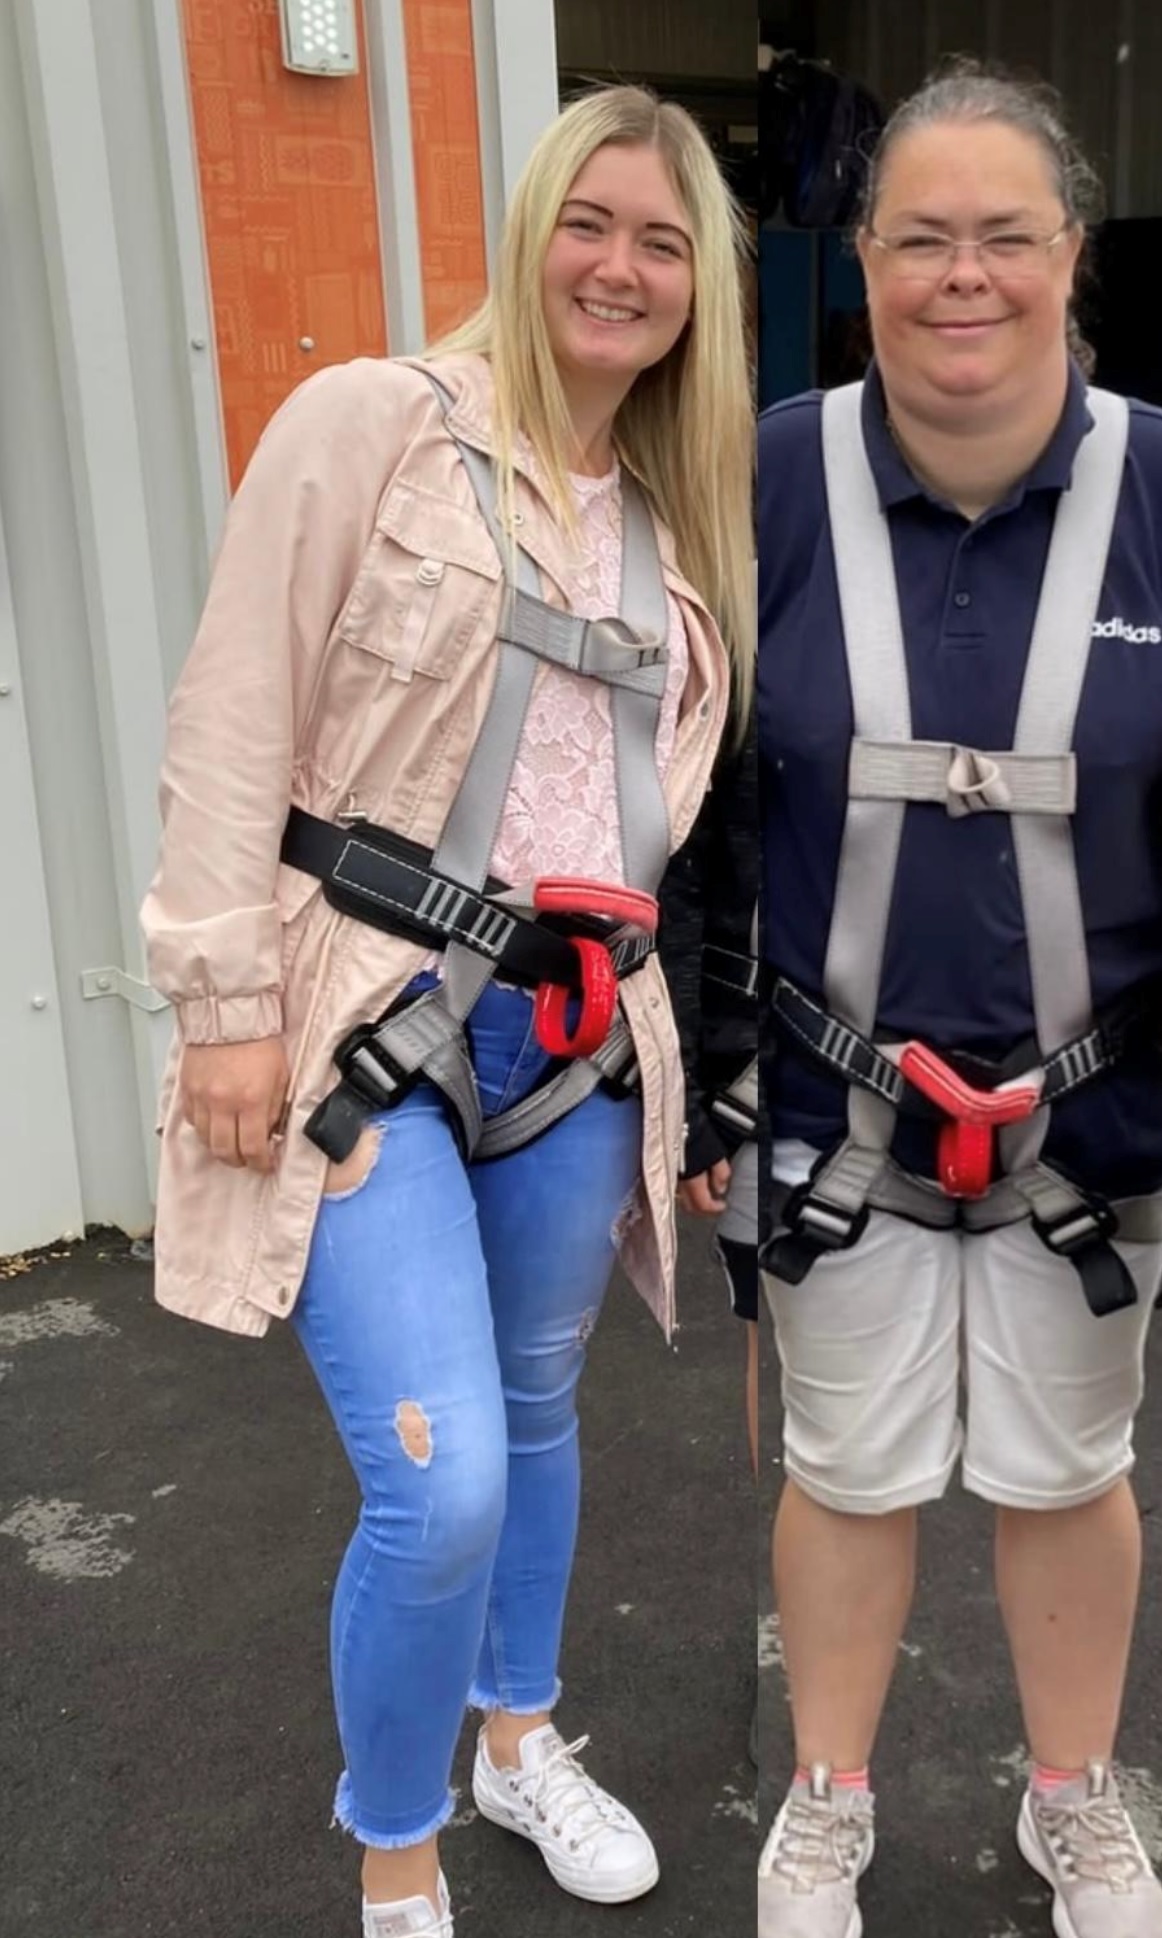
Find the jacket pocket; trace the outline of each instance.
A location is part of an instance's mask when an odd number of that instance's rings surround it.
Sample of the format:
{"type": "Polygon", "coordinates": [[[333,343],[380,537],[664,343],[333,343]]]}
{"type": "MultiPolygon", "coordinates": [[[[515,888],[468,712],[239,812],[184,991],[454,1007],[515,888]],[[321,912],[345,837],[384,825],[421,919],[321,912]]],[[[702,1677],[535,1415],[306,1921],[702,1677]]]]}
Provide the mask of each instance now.
{"type": "Polygon", "coordinates": [[[501,575],[501,561],[480,515],[417,485],[397,480],[381,502],[375,528],[337,626],[338,635],[350,645],[389,663],[392,679],[409,683],[417,673],[442,680],[450,677],[463,650],[476,631],[501,575]]]}

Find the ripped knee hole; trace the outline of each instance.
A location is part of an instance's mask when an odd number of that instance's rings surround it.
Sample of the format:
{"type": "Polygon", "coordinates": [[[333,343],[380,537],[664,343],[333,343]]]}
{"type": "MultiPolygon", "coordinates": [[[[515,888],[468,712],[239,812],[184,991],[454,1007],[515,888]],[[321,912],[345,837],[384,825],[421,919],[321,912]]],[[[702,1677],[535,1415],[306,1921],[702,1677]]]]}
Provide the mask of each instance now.
{"type": "Polygon", "coordinates": [[[395,1430],[406,1457],[419,1467],[424,1468],[430,1465],[433,1453],[433,1444],[431,1424],[422,1407],[413,1400],[399,1401],[395,1415],[395,1430]]]}

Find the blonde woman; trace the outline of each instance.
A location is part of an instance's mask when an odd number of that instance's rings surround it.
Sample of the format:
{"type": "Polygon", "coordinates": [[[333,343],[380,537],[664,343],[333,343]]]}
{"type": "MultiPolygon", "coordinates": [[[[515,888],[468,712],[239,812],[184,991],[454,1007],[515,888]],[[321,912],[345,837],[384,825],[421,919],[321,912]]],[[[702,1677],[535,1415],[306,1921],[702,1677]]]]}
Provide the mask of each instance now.
{"type": "Polygon", "coordinates": [[[743,342],[737,218],[704,138],[682,110],[620,87],[575,102],[544,135],[515,194],[492,296],[472,322],[425,360],[361,361],[323,372],[295,393],[268,428],[234,502],[200,631],[174,700],[163,782],[164,846],[144,915],[154,981],[175,1001],[179,1041],[164,1119],[157,1239],[158,1297],[169,1309],[248,1335],[289,1317],[315,1372],[363,1492],[362,1510],[336,1586],[332,1628],[333,1688],[345,1761],[335,1813],[362,1846],[365,1938],[451,1938],[452,1916],[436,1840],[450,1813],[449,1769],[467,1705],[484,1711],[473,1785],[481,1814],[536,1842],[559,1886],[591,1901],[630,1900],[653,1886],[658,1865],[646,1831],[589,1776],[551,1722],[580,1491],[574,1394],[616,1250],[665,1327],[672,1325],[674,1176],[681,1131],[681,1071],[662,977],[649,950],[656,876],[693,823],[732,704],[748,703],[750,406],[743,342]],[[551,1073],[583,1077],[549,1127],[538,1117],[551,1073]],[[531,1099],[533,1122],[497,1145],[498,1118],[531,1099]]]}

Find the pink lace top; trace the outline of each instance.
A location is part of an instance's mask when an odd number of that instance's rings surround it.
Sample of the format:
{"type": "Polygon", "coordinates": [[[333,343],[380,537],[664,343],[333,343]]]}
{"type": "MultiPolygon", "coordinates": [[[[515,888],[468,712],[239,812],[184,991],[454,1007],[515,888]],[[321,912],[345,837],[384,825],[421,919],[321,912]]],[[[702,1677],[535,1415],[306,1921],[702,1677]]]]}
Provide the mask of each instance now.
{"type": "MultiPolygon", "coordinates": [[[[512,885],[525,884],[538,877],[559,875],[622,882],[623,872],[608,688],[596,681],[546,663],[538,671],[491,862],[492,874],[512,885]]],[[[563,589],[574,612],[590,619],[616,615],[620,600],[623,507],[617,463],[604,477],[570,476],[577,508],[580,538],[575,572],[563,589]]],[[[672,753],[688,658],[685,630],[677,603],[669,597],[668,675],[655,746],[659,773],[664,775],[672,753]]]]}

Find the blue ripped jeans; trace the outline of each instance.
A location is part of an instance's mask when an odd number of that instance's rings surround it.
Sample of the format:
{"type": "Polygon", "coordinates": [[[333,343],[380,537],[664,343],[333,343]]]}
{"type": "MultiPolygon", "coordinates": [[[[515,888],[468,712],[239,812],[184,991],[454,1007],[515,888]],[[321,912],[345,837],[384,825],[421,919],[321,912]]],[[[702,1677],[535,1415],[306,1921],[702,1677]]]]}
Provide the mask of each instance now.
{"type": "MultiPolygon", "coordinates": [[[[497,1162],[464,1166],[436,1091],[426,1085],[376,1120],[380,1146],[367,1179],[346,1195],[323,1198],[293,1324],[326,1398],[363,1495],[360,1517],[339,1574],[333,1602],[331,1648],[335,1705],[346,1767],[338,1788],[336,1816],[365,1845],[392,1849],[422,1842],[449,1819],[451,1762],[468,1704],[529,1714],[551,1708],[558,1696],[557,1662],[581,1496],[575,1391],[614,1260],[613,1227],[639,1178],[641,1105],[598,1092],[534,1144],[497,1162]]],[[[486,1116],[530,1092],[548,1062],[533,1034],[531,998],[521,990],[489,989],[473,1012],[470,1041],[486,1116]]]]}

